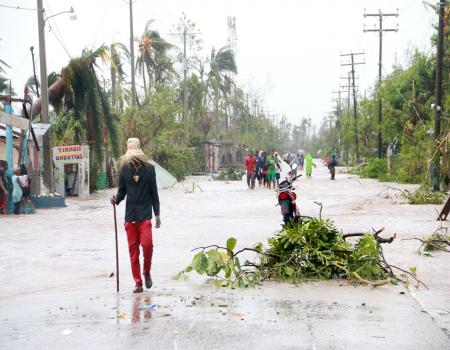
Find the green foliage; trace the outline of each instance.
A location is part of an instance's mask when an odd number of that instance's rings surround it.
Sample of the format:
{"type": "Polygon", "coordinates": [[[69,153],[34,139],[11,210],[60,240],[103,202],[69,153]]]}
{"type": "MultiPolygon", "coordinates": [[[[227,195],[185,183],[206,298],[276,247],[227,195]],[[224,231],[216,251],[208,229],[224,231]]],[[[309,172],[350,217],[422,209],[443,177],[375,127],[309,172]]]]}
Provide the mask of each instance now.
{"type": "Polygon", "coordinates": [[[407,190],[402,191],[402,196],[407,199],[409,204],[443,204],[445,197],[446,197],[446,193],[439,191],[434,191],[428,186],[424,185],[412,192],[407,190]]]}
{"type": "Polygon", "coordinates": [[[203,248],[201,252],[197,253],[193,258],[191,263],[185,270],[180,272],[176,277],[176,279],[186,279],[185,273],[194,271],[201,275],[207,274],[205,275],[212,277],[216,277],[215,284],[218,287],[222,287],[241,288],[251,286],[258,282],[258,275],[248,271],[245,267],[241,265],[240,259],[236,255],[239,253],[234,251],[237,240],[231,236],[226,243],[226,247],[213,246],[216,248],[207,250],[209,247],[203,248]]]}
{"type": "Polygon", "coordinates": [[[372,158],[367,162],[359,165],[355,167],[352,171],[362,177],[373,178],[382,178],[386,176],[387,170],[387,164],[385,160],[377,158],[372,158]]]}
{"type": "Polygon", "coordinates": [[[263,268],[267,269],[264,273],[276,279],[285,280],[295,283],[312,279],[328,279],[341,274],[351,275],[356,272],[362,278],[373,280],[385,279],[387,275],[378,265],[378,258],[379,250],[375,239],[372,235],[366,234],[354,245],[345,242],[331,221],[314,218],[305,220],[302,224],[291,223],[287,225],[281,233],[269,240],[270,248],[266,251],[278,257],[270,257],[263,268]]]}
{"type": "Polygon", "coordinates": [[[252,248],[245,248],[235,252],[236,238],[229,238],[225,247],[216,246],[202,247],[202,251],[195,255],[190,265],[177,276],[185,279],[184,273],[193,271],[216,278],[216,286],[246,287],[261,283],[265,280],[270,278],[276,280],[297,283],[304,281],[336,278],[340,276],[346,276],[357,281],[373,285],[382,285],[390,282],[388,274],[380,265],[380,248],[374,235],[367,234],[362,236],[355,244],[347,243],[331,221],[314,218],[309,218],[300,223],[289,222],[280,233],[268,239],[269,247],[265,249],[261,242],[257,244],[252,248]],[[245,261],[243,265],[238,256],[245,251],[250,251],[256,254],[255,262],[245,261]]]}
{"type": "Polygon", "coordinates": [[[183,180],[190,171],[190,166],[193,160],[193,155],[190,149],[182,144],[172,144],[164,142],[159,144],[152,149],[152,157],[161,165],[168,171],[179,181],[183,180]]]}
{"type": "Polygon", "coordinates": [[[214,178],[215,180],[224,181],[241,181],[244,174],[244,170],[237,170],[230,168],[229,169],[222,171],[214,178]]]}
{"type": "Polygon", "coordinates": [[[439,231],[434,232],[431,236],[425,237],[424,242],[424,250],[427,251],[443,250],[445,251],[450,245],[450,235],[444,233],[438,230],[439,231]]]}

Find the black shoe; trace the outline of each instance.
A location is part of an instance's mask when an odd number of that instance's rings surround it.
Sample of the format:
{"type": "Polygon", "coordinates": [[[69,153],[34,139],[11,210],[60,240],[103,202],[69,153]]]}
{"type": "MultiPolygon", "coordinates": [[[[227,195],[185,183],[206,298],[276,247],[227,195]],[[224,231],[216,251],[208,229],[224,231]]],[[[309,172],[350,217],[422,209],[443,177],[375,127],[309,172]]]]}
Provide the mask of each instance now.
{"type": "Polygon", "coordinates": [[[144,276],[145,278],[145,285],[147,289],[150,289],[151,288],[153,283],[152,282],[151,276],[150,274],[146,276],[144,276]]]}
{"type": "Polygon", "coordinates": [[[141,293],[143,292],[143,288],[142,285],[136,285],[134,291],[133,289],[133,293],[141,293]]]}

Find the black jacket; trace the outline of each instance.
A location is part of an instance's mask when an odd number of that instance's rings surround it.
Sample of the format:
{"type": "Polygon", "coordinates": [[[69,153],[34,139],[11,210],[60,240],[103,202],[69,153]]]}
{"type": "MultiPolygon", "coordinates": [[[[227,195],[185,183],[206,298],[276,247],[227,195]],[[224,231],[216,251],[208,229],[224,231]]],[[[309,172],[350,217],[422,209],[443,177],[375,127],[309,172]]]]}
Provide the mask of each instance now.
{"type": "Polygon", "coordinates": [[[332,160],[329,161],[328,166],[329,169],[334,168],[337,166],[337,161],[332,159],[332,160]]]}
{"type": "Polygon", "coordinates": [[[156,216],[160,216],[160,206],[158,192],[156,182],[156,178],[155,167],[149,163],[142,163],[142,167],[136,172],[128,166],[124,166],[120,172],[119,183],[119,187],[116,198],[116,203],[118,204],[126,197],[126,208],[125,221],[137,222],[147,220],[152,218],[152,208],[156,216]]]}

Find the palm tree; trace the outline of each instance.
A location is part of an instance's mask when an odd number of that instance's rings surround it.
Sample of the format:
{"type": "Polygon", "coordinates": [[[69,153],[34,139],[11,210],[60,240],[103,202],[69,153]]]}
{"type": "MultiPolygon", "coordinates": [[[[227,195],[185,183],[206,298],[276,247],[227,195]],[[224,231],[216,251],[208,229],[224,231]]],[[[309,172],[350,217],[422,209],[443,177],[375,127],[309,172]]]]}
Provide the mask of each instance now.
{"type": "MultiPolygon", "coordinates": [[[[230,73],[237,73],[237,68],[234,53],[229,47],[223,47],[216,52],[214,48],[212,50],[209,64],[210,68],[206,79],[205,86],[204,105],[205,111],[207,106],[207,98],[209,93],[209,89],[211,88],[214,96],[214,112],[216,119],[218,119],[220,95],[222,95],[226,101],[230,94],[234,83],[230,77],[230,73]]],[[[226,131],[228,131],[228,113],[227,111],[225,121],[226,131]]]]}
{"type": "Polygon", "coordinates": [[[5,67],[11,68],[6,62],[0,59],[0,93],[11,93],[12,95],[12,89],[10,92],[10,84],[8,83],[9,79],[8,79],[1,74],[5,74],[6,72],[4,68],[5,67]]]}
{"type": "MultiPolygon", "coordinates": [[[[108,46],[102,46],[95,50],[83,50],[82,56],[71,60],[67,67],[63,68],[60,76],[49,88],[49,101],[60,114],[63,110],[72,112],[65,115],[67,119],[65,132],[70,134],[71,142],[76,143],[87,142],[93,152],[91,172],[91,188],[95,187],[97,172],[103,161],[104,130],[109,134],[109,142],[113,154],[117,157],[119,152],[116,129],[107,96],[100,84],[96,75],[97,59],[101,59],[103,63],[111,64],[111,57],[108,46]]],[[[38,115],[41,110],[41,102],[39,98],[32,108],[32,115],[38,115]]]]}
{"type": "Polygon", "coordinates": [[[9,94],[10,88],[9,81],[10,80],[0,75],[0,94],[7,93],[9,94]]]}
{"type": "Polygon", "coordinates": [[[130,57],[129,50],[123,43],[115,42],[110,45],[111,65],[110,69],[111,77],[111,100],[112,108],[120,110],[123,108],[123,100],[124,96],[123,91],[123,85],[125,74],[123,67],[124,61],[129,61],[130,57]]]}
{"type": "Polygon", "coordinates": [[[156,86],[163,81],[165,76],[174,72],[172,62],[168,55],[169,51],[173,48],[173,45],[164,40],[160,35],[158,31],[151,29],[152,19],[146,23],[144,32],[138,42],[139,50],[139,55],[136,64],[136,70],[139,71],[143,79],[145,97],[147,97],[147,91],[152,89],[153,80],[156,86]],[[148,75],[149,88],[147,90],[146,75],[148,75]]]}
{"type": "Polygon", "coordinates": [[[0,73],[6,73],[6,72],[3,67],[5,66],[9,68],[11,68],[6,62],[0,59],[0,73]]]}

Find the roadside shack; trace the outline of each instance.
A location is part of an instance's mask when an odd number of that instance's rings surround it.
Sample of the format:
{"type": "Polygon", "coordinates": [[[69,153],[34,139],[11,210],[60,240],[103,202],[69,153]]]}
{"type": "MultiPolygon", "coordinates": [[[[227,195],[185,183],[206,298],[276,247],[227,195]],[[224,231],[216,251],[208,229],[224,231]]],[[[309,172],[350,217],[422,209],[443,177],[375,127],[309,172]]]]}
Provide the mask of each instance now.
{"type": "Polygon", "coordinates": [[[87,198],[89,195],[89,146],[85,145],[71,145],[67,146],[53,147],[54,176],[55,188],[58,193],[65,197],[68,196],[77,196],[81,198],[87,198]]]}

